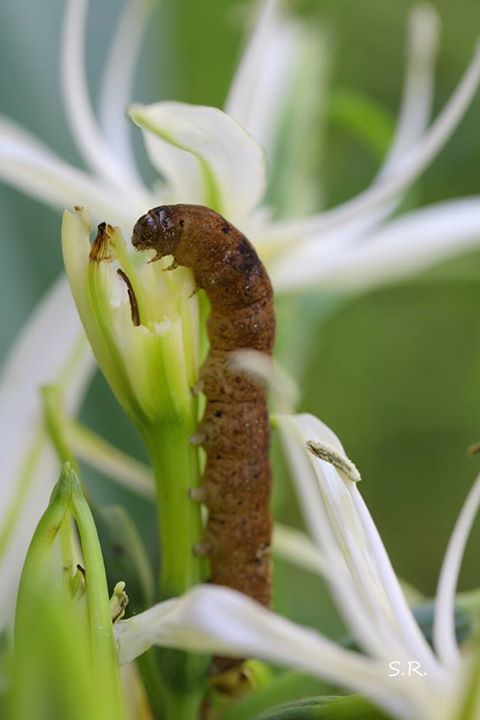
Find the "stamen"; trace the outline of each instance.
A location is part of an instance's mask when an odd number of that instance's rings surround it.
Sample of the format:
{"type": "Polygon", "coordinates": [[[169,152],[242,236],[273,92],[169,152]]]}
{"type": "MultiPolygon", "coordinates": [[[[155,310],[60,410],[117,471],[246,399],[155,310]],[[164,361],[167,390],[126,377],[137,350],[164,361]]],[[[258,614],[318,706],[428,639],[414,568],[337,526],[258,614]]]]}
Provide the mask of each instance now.
{"type": "Polygon", "coordinates": [[[90,249],[89,259],[94,262],[111,261],[113,258],[110,252],[110,244],[109,242],[110,238],[109,227],[104,221],[98,225],[97,235],[90,249]]]}
{"type": "Polygon", "coordinates": [[[128,596],[125,591],[125,587],[126,585],[124,581],[120,581],[115,585],[112,596],[110,599],[110,606],[113,625],[124,616],[126,607],[127,607],[129,600],[128,596]]]}
{"type": "Polygon", "coordinates": [[[133,325],[137,327],[141,324],[138,303],[131,283],[126,273],[120,268],[117,270],[117,274],[122,278],[126,285],[131,308],[131,313],[133,325]]]}
{"type": "Polygon", "coordinates": [[[351,462],[347,456],[339,453],[333,446],[326,443],[315,441],[307,441],[306,445],[309,451],[318,458],[334,466],[337,470],[346,475],[349,480],[355,483],[359,482],[361,480],[361,476],[355,465],[351,462]]]}

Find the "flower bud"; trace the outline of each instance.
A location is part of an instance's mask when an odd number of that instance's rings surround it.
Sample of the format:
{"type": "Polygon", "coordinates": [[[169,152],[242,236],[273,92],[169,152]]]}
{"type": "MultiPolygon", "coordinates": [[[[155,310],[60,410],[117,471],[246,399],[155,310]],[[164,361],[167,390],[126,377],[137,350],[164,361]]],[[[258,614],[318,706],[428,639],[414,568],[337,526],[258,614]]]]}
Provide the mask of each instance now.
{"type": "Polygon", "coordinates": [[[92,516],[76,475],[67,462],[52,493],[50,502],[36,529],[27,554],[20,582],[15,621],[15,643],[12,681],[9,700],[9,716],[16,720],[62,718],[73,720],[89,717],[100,720],[117,720],[125,717],[121,689],[117,654],[113,637],[111,610],[101,550],[92,516]],[[78,540],[74,528],[74,521],[78,530],[78,540]]]}
{"type": "Polygon", "coordinates": [[[145,433],[159,422],[190,419],[195,407],[190,388],[195,384],[199,362],[199,333],[198,302],[195,296],[192,272],[182,267],[167,273],[168,260],[149,264],[141,254],[130,252],[118,228],[101,224],[92,246],[89,239],[91,227],[87,212],[77,208],[74,213],[64,212],[62,238],[65,266],[75,301],[93,351],[103,372],[121,404],[134,423],[145,433]]]}

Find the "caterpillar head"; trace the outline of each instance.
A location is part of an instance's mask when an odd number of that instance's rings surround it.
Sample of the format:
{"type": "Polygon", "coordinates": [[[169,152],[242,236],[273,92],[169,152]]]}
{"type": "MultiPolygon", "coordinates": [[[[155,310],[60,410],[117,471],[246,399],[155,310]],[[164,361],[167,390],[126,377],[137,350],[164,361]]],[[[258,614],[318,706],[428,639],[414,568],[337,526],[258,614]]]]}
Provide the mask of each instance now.
{"type": "Polygon", "coordinates": [[[160,206],[150,210],[144,215],[140,217],[133,228],[132,243],[137,250],[154,249],[156,253],[155,259],[159,259],[167,255],[174,255],[177,246],[183,231],[183,220],[176,206],[160,206]]]}

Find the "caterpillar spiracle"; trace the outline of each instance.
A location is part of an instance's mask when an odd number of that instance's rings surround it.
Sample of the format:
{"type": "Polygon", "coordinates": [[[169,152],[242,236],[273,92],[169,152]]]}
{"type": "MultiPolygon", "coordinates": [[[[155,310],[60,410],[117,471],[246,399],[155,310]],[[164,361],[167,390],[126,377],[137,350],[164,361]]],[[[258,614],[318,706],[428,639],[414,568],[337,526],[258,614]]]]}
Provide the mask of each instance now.
{"type": "Polygon", "coordinates": [[[207,460],[201,486],[201,497],[209,512],[202,546],[209,558],[212,583],[233,588],[268,606],[271,599],[271,567],[270,552],[272,520],[270,515],[271,471],[268,456],[270,437],[265,387],[260,381],[231,365],[232,354],[239,349],[249,348],[272,355],[275,331],[275,317],[271,282],[255,250],[247,238],[219,214],[203,206],[181,204],[153,208],[138,220],[133,230],[132,243],[136,249],[155,249],[155,260],[171,254],[176,264],[192,269],[197,287],[205,291],[211,306],[207,329],[210,345],[209,353],[200,373],[201,386],[207,400],[205,412],[198,429],[207,460]]]}

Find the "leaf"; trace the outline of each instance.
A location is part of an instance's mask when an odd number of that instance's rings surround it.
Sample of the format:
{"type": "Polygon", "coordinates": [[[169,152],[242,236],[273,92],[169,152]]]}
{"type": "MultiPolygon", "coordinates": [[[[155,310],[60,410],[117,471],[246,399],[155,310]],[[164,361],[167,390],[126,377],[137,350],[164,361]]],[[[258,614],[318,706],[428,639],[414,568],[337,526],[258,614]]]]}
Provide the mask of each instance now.
{"type": "Polygon", "coordinates": [[[350,695],[348,696],[323,696],[304,699],[277,707],[252,719],[253,720],[381,720],[386,720],[387,716],[360,695],[350,695]]]}
{"type": "Polygon", "coordinates": [[[325,692],[330,687],[322,681],[309,675],[294,671],[277,673],[267,686],[262,687],[239,700],[221,715],[222,720],[250,720],[268,709],[281,703],[290,703],[313,693],[325,692]]]}

